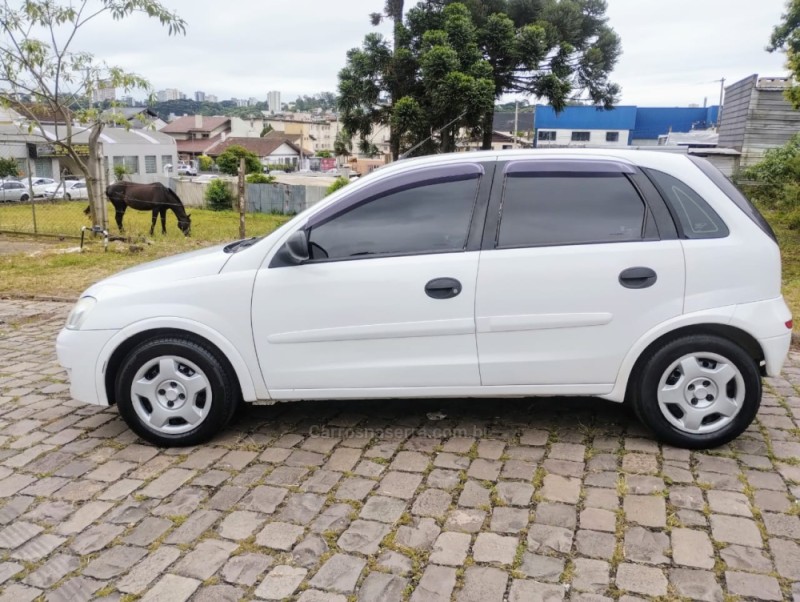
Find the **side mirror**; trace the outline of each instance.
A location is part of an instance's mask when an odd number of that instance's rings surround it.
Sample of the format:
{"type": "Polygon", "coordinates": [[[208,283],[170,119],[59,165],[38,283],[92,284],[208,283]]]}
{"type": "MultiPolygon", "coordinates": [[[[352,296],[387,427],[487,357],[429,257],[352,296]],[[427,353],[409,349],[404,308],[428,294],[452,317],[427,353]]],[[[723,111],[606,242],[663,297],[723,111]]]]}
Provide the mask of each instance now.
{"type": "Polygon", "coordinates": [[[298,265],[310,259],[308,238],[305,230],[301,229],[292,234],[286,242],[281,250],[284,260],[288,263],[298,265]]]}

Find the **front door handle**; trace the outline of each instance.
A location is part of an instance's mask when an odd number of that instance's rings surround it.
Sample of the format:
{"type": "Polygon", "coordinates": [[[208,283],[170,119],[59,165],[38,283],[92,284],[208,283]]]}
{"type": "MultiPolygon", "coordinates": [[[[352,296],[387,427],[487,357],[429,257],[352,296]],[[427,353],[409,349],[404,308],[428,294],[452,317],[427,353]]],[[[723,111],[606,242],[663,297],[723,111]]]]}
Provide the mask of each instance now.
{"type": "Polygon", "coordinates": [[[462,284],[457,280],[453,278],[437,278],[430,281],[426,284],[424,289],[426,294],[433,299],[447,299],[455,297],[462,291],[462,284]]]}
{"type": "Polygon", "coordinates": [[[622,271],[619,276],[619,282],[624,287],[634,289],[642,289],[652,286],[657,280],[657,275],[655,271],[646,267],[632,267],[622,271]]]}

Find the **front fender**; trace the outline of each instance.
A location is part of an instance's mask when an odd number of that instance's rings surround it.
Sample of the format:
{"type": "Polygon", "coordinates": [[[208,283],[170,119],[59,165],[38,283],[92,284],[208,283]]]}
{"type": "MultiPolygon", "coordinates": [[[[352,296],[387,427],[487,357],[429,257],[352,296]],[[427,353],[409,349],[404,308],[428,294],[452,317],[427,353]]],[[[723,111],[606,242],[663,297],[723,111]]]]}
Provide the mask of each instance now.
{"type": "Polygon", "coordinates": [[[95,384],[100,402],[107,405],[108,401],[105,385],[106,370],[109,360],[116,349],[128,339],[143,332],[160,329],[169,329],[182,330],[196,335],[205,339],[217,347],[226,357],[233,368],[239,383],[243,399],[247,401],[265,400],[270,399],[269,394],[259,373],[255,379],[241,354],[229,340],[217,331],[199,322],[179,317],[160,317],[138,321],[128,325],[117,332],[106,344],[100,352],[95,373],[95,384]]]}

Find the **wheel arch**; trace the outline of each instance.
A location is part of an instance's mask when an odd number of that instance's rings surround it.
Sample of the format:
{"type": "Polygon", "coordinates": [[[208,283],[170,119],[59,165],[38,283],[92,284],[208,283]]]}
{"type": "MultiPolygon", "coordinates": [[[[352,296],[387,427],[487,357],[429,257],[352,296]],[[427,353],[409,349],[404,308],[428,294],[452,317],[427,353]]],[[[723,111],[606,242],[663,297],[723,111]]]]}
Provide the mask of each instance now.
{"type": "Polygon", "coordinates": [[[206,347],[216,356],[237,386],[239,393],[247,399],[249,392],[254,391],[251,395],[255,395],[252,382],[246,368],[241,362],[241,358],[234,358],[233,362],[229,356],[230,350],[226,353],[219,345],[209,338],[190,330],[174,327],[153,327],[135,333],[125,338],[117,344],[106,361],[103,372],[99,377],[103,382],[98,384],[102,386],[109,405],[115,405],[115,379],[122,362],[132,349],[143,342],[156,337],[171,336],[183,337],[206,347]]]}
{"type": "Polygon", "coordinates": [[[691,335],[713,335],[726,339],[740,346],[755,362],[762,375],[765,368],[761,365],[765,358],[762,347],[752,335],[737,327],[728,324],[712,323],[699,323],[680,327],[665,333],[661,335],[647,345],[638,356],[627,376],[624,391],[627,399],[632,384],[638,376],[643,366],[654,350],[674,340],[691,335]]]}

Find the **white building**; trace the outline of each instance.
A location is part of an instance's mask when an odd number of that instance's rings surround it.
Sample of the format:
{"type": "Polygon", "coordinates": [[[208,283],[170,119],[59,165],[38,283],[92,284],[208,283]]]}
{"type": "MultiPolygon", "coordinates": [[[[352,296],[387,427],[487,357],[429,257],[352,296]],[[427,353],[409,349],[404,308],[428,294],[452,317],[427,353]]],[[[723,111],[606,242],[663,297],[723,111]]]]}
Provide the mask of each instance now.
{"type": "MultiPolygon", "coordinates": [[[[174,138],[156,131],[119,128],[105,128],[100,136],[99,142],[104,159],[107,182],[114,179],[113,169],[114,165],[124,165],[131,175],[164,174],[164,165],[175,165],[177,161],[177,147],[174,138]]],[[[18,161],[20,176],[27,176],[29,155],[32,175],[60,180],[64,174],[80,175],[80,171],[74,161],[65,154],[64,150],[52,142],[65,135],[65,125],[44,125],[45,136],[36,127],[29,133],[27,124],[0,124],[0,157],[14,157],[18,161]]],[[[89,130],[77,124],[73,126],[73,148],[82,156],[88,159],[89,149],[89,130]]]]}
{"type": "Polygon", "coordinates": [[[198,102],[202,102],[206,100],[206,96],[205,92],[201,91],[196,91],[194,94],[194,100],[198,102]]]}
{"type": "Polygon", "coordinates": [[[268,111],[274,114],[281,112],[282,108],[281,103],[281,95],[280,91],[269,91],[267,97],[267,101],[268,111]]]}
{"type": "Polygon", "coordinates": [[[156,95],[159,102],[164,102],[176,100],[180,100],[183,95],[178,89],[170,88],[166,89],[157,91],[156,95]]]}

